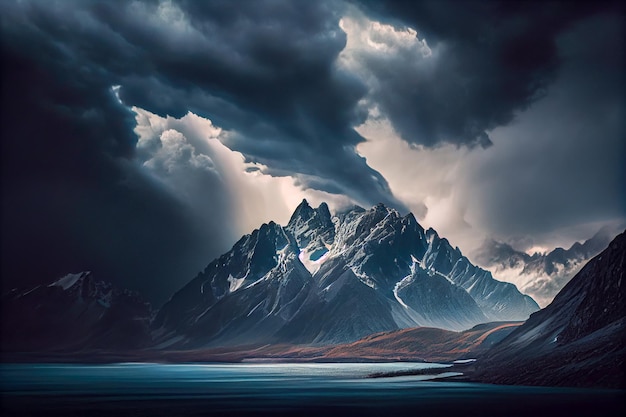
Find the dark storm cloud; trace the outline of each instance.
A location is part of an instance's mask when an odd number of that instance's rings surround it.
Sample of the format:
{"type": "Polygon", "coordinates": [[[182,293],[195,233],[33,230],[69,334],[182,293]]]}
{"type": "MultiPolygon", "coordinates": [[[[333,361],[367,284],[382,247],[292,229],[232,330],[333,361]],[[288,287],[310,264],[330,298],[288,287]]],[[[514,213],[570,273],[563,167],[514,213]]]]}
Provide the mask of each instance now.
{"type": "Polygon", "coordinates": [[[519,123],[509,129],[505,128],[499,133],[504,140],[489,160],[477,165],[472,179],[477,185],[475,193],[486,202],[481,216],[507,240],[516,235],[539,235],[578,224],[623,219],[626,214],[626,172],[624,163],[626,128],[624,123],[626,112],[623,92],[626,87],[624,45],[624,19],[618,15],[598,15],[579,23],[557,39],[558,50],[563,63],[559,78],[551,88],[548,97],[521,117],[519,123]],[[487,190],[480,184],[494,184],[487,190]]]}
{"type": "MultiPolygon", "coordinates": [[[[359,57],[382,87],[373,88],[367,81],[335,64],[347,41],[337,22],[351,9],[338,1],[72,1],[55,2],[43,1],[6,1],[2,3],[2,276],[5,283],[47,281],[53,276],[89,268],[130,287],[148,287],[152,299],[161,299],[234,242],[238,236],[224,226],[232,223],[232,204],[227,186],[217,175],[197,175],[189,188],[191,195],[207,188],[201,206],[206,212],[199,223],[196,211],[138,165],[133,113],[118,103],[110,88],[119,84],[122,102],[161,115],[184,116],[189,110],[230,131],[223,139],[231,149],[242,152],[248,161],[261,163],[265,172],[275,176],[293,176],[301,186],[344,194],[364,205],[382,202],[401,208],[385,181],[354,149],[363,140],[352,128],[366,119],[362,102],[375,102],[407,142],[432,146],[444,143],[488,146],[486,131],[510,122],[514,114],[541,97],[562,68],[555,40],[576,22],[613,5],[570,5],[566,3],[468,3],[412,2],[360,3],[370,18],[415,28],[434,50],[437,59],[428,71],[412,58],[400,55],[386,61],[369,54],[359,57]]],[[[520,203],[511,209],[513,183],[506,184],[498,204],[484,208],[498,229],[502,223],[525,226],[532,216],[543,216],[520,203]]],[[[610,71],[597,91],[593,86],[573,99],[598,100],[617,74],[610,71]]],[[[592,195],[614,210],[614,182],[598,187],[602,192],[592,195]]],[[[624,131],[615,123],[594,133],[614,141],[624,131]]],[[[485,182],[504,171],[485,169],[472,174],[485,182]]],[[[555,192],[547,185],[538,188],[538,196],[555,192]]],[[[579,208],[575,220],[589,207],[567,199],[579,208]]],[[[602,183],[600,176],[589,176],[585,184],[602,183]]],[[[571,79],[585,85],[586,73],[571,79]]],[[[615,146],[611,146],[611,167],[615,168],[615,146]]],[[[557,195],[573,195],[569,186],[557,195]]],[[[573,140],[589,142],[591,134],[573,140]]],[[[156,158],[153,169],[163,171],[156,158]]],[[[181,138],[179,146],[190,145],[181,138]]]]}
{"type": "MultiPolygon", "coordinates": [[[[11,44],[3,42],[2,77],[2,269],[3,289],[45,282],[73,271],[92,270],[101,278],[115,281],[136,289],[145,287],[147,278],[154,281],[145,294],[154,299],[162,297],[161,290],[172,290],[178,285],[170,279],[178,273],[194,274],[199,266],[181,264],[201,240],[187,220],[185,209],[139,172],[126,158],[131,152],[135,139],[132,133],[132,116],[121,108],[105,86],[91,80],[78,69],[54,67],[24,56],[18,51],[25,46],[13,38],[11,44]]],[[[222,248],[205,240],[207,253],[222,248]]]]}
{"type": "Polygon", "coordinates": [[[324,187],[324,179],[332,179],[365,205],[383,202],[402,207],[391,195],[383,178],[353,155],[353,147],[363,139],[351,130],[366,116],[355,108],[356,102],[366,94],[366,87],[357,78],[335,68],[335,59],[345,45],[345,35],[337,25],[341,10],[339,2],[300,2],[269,0],[234,4],[222,1],[202,2],[103,2],[77,3],[69,8],[67,3],[54,9],[45,8],[36,23],[95,71],[108,73],[122,88],[120,93],[123,101],[162,115],[182,116],[189,110],[211,120],[220,127],[236,130],[242,140],[228,144],[235,150],[240,151],[252,161],[263,160],[276,172],[283,171],[307,174],[318,173],[317,188],[333,192],[331,185],[324,187]],[[298,151],[288,153],[281,146],[298,151]]]}
{"type": "Polygon", "coordinates": [[[401,207],[391,194],[384,179],[353,151],[362,139],[350,129],[364,118],[354,107],[367,91],[359,80],[335,69],[334,60],[345,44],[345,35],[337,26],[339,15],[333,2],[238,2],[146,2],[83,1],[51,2],[3,2],[2,25],[3,104],[2,143],[2,261],[4,287],[47,281],[64,273],[87,269],[131,288],[147,287],[147,296],[157,300],[192,277],[194,273],[238,238],[224,225],[232,222],[228,191],[218,178],[201,180],[213,200],[210,224],[198,224],[190,208],[134,164],[135,143],[133,114],[117,103],[110,86],[119,85],[123,104],[137,106],[159,114],[181,116],[190,110],[233,132],[229,146],[244,153],[248,160],[262,162],[272,175],[294,175],[303,186],[346,194],[365,205],[381,201],[401,207]]]}
{"type": "Polygon", "coordinates": [[[127,68],[122,81],[121,97],[124,101],[161,114],[182,115],[187,109],[212,120],[220,127],[237,130],[236,140],[227,143],[231,148],[242,152],[250,161],[261,162],[269,166],[269,173],[303,174],[316,176],[315,180],[304,184],[335,193],[334,183],[339,183],[342,192],[368,205],[380,201],[402,207],[391,195],[383,178],[354,155],[353,147],[362,140],[351,128],[364,118],[355,108],[355,103],[366,94],[366,88],[356,77],[335,70],[335,59],[345,45],[345,35],[337,25],[340,15],[331,2],[295,2],[283,1],[249,2],[235,5],[228,2],[191,2],[168,5],[168,11],[159,10],[159,6],[148,4],[131,10],[101,7],[97,14],[141,52],[141,65],[148,68],[150,88],[146,88],[145,77],[127,74],[131,67],[127,68]],[[160,16],[168,22],[151,22],[155,15],[160,16]]]}
{"type": "MultiPolygon", "coordinates": [[[[219,223],[227,221],[231,207],[221,201],[218,192],[213,207],[216,223],[207,225],[194,224],[190,211],[132,163],[136,140],[133,114],[118,104],[110,89],[114,76],[78,55],[76,51],[47,31],[63,31],[64,15],[50,16],[46,10],[19,10],[15,5],[5,4],[3,8],[2,35],[2,285],[3,291],[14,286],[23,287],[46,282],[70,272],[90,269],[99,277],[133,289],[141,289],[146,296],[158,302],[195,274],[213,256],[227,248],[236,237],[219,223]]],[[[89,42],[78,32],[73,34],[79,42],[89,42]]],[[[88,27],[93,23],[87,19],[82,22],[88,27]]]]}
{"type": "Polygon", "coordinates": [[[420,64],[410,55],[396,56],[392,63],[373,54],[359,57],[377,79],[379,85],[371,94],[380,109],[391,121],[404,140],[412,143],[434,146],[443,143],[490,146],[488,132],[497,127],[510,123],[518,112],[527,108],[538,99],[545,96],[547,88],[557,75],[560,62],[555,41],[557,36],[577,21],[603,11],[620,11],[618,2],[545,2],[397,1],[380,2],[363,0],[354,3],[364,6],[373,16],[400,27],[407,26],[417,29],[419,38],[426,40],[436,53],[431,64],[420,64]]]}

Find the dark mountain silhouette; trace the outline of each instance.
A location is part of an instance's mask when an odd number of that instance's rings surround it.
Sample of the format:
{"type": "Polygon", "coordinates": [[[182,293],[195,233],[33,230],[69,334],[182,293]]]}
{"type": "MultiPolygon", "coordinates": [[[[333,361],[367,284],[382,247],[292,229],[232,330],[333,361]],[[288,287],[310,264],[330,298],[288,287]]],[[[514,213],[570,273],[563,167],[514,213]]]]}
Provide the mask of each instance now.
{"type": "Polygon", "coordinates": [[[150,305],[142,300],[138,294],[127,290],[119,289],[106,282],[95,279],[89,271],[76,274],[69,274],[47,286],[39,285],[27,291],[12,291],[2,296],[2,348],[3,352],[22,351],[78,351],[84,349],[102,349],[117,350],[136,349],[148,346],[150,342],[149,324],[151,317],[150,305]]]}
{"type": "Polygon", "coordinates": [[[622,233],[611,242],[608,248],[592,259],[559,293],[549,306],[531,315],[529,319],[500,343],[487,352],[477,363],[477,377],[483,381],[510,384],[625,387],[626,330],[626,282],[625,278],[626,264],[626,234],[622,233]]]}
{"type": "Polygon", "coordinates": [[[532,298],[521,294],[514,285],[495,280],[490,273],[475,266],[434,229],[424,230],[412,214],[401,216],[397,211],[380,204],[368,210],[356,207],[332,216],[325,203],[314,209],[305,200],[297,207],[286,227],[270,222],[240,239],[231,250],[213,261],[196,277],[172,296],[152,318],[150,307],[135,294],[94,279],[91,273],[70,274],[48,285],[4,294],[3,302],[3,351],[87,351],[91,349],[132,350],[147,347],[158,350],[182,350],[264,344],[329,345],[353,342],[372,334],[416,327],[439,328],[450,331],[462,331],[489,321],[522,321],[539,308],[532,298]]]}

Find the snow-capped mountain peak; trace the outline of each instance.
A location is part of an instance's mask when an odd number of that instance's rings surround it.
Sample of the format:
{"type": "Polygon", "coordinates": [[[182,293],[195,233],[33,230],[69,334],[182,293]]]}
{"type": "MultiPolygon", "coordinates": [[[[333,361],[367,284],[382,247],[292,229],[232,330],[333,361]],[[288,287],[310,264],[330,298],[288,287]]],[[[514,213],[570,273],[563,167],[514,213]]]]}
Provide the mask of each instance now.
{"type": "Polygon", "coordinates": [[[285,228],[294,238],[298,246],[299,252],[299,258],[304,265],[312,274],[316,272],[327,257],[328,252],[335,239],[335,225],[332,220],[330,212],[326,203],[322,203],[318,208],[314,209],[310,207],[306,199],[304,199],[294,212],[289,222],[285,228]]]}
{"type": "Polygon", "coordinates": [[[327,343],[354,340],[370,333],[420,325],[459,330],[490,320],[522,320],[539,307],[530,298],[521,294],[514,285],[496,281],[489,273],[474,266],[433,229],[425,231],[411,213],[403,217],[394,209],[379,204],[368,210],[356,206],[333,216],[325,203],[314,209],[303,199],[284,228],[274,223],[266,224],[238,241],[229,252],[209,264],[205,270],[170,299],[159,312],[154,322],[155,337],[167,346],[196,346],[253,342],[327,343]]]}
{"type": "Polygon", "coordinates": [[[83,279],[92,273],[89,270],[84,272],[76,273],[70,273],[62,277],[47,286],[55,286],[63,288],[63,290],[67,290],[73,286],[77,283],[79,279],[83,279]]]}
{"type": "Polygon", "coordinates": [[[478,264],[510,282],[515,282],[526,293],[536,298],[541,305],[547,305],[554,297],[581,268],[594,256],[601,252],[620,231],[614,227],[605,226],[589,239],[581,243],[576,242],[568,249],[558,247],[547,253],[537,253],[530,254],[515,249],[507,243],[488,240],[471,256],[478,264]]]}

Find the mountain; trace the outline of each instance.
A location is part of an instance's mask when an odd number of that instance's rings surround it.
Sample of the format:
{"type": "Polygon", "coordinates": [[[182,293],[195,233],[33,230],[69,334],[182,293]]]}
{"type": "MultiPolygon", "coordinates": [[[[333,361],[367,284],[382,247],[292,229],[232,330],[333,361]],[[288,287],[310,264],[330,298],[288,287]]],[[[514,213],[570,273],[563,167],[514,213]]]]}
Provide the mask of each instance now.
{"type": "Polygon", "coordinates": [[[582,243],[576,242],[568,249],[559,247],[547,253],[535,253],[531,255],[517,250],[505,243],[489,240],[473,255],[473,259],[481,266],[487,268],[500,276],[506,276],[512,281],[525,283],[520,287],[524,292],[533,296],[543,305],[548,304],[563,287],[591,258],[605,249],[616,234],[610,227],[603,227],[591,238],[582,243]]]}
{"type": "Polygon", "coordinates": [[[500,343],[486,353],[477,363],[477,377],[483,381],[510,384],[625,387],[626,329],[626,283],[625,279],[626,263],[626,232],[615,238],[606,249],[585,265],[582,269],[558,294],[549,306],[531,315],[529,319],[500,343]]]}
{"type": "Polygon", "coordinates": [[[432,229],[425,231],[411,214],[400,216],[398,212],[379,204],[368,211],[358,206],[332,217],[325,203],[313,209],[305,199],[297,208],[286,226],[270,222],[240,239],[231,250],[212,262],[195,278],[177,292],[159,311],[153,323],[153,335],[159,348],[191,348],[252,343],[275,343],[324,344],[350,342],[374,333],[418,326],[439,327],[452,330],[463,330],[483,322],[497,320],[524,320],[539,307],[530,297],[521,294],[514,285],[494,280],[490,273],[475,266],[432,229]]]}
{"type": "MultiPolygon", "coordinates": [[[[238,362],[250,360],[264,361],[313,362],[361,362],[414,361],[451,362],[464,359],[463,364],[468,363],[512,332],[522,322],[490,322],[459,332],[427,327],[409,328],[373,334],[353,342],[334,345],[309,345],[275,344],[235,346],[179,350],[152,350],[140,352],[140,360],[174,362],[238,362]]],[[[109,356],[115,360],[137,360],[133,351],[130,355],[114,355],[109,356]]],[[[463,366],[463,372],[467,372],[467,367],[463,366]]]]}
{"type": "Polygon", "coordinates": [[[139,295],[128,290],[121,290],[104,281],[96,280],[89,271],[75,274],[69,274],[47,285],[39,285],[27,291],[14,290],[2,296],[2,348],[4,352],[19,351],[77,351],[83,349],[134,349],[148,346],[151,342],[149,330],[151,315],[150,305],[142,300],[139,295]]]}
{"type": "Polygon", "coordinates": [[[330,212],[326,203],[323,203],[316,209],[311,208],[308,204],[303,203],[297,207],[285,229],[295,238],[297,245],[300,250],[299,259],[304,264],[311,274],[314,274],[319,268],[335,239],[335,226],[331,218],[330,212]]]}
{"type": "Polygon", "coordinates": [[[180,340],[189,340],[196,344],[204,344],[217,337],[235,343],[245,343],[251,340],[264,340],[292,319],[305,302],[314,287],[310,274],[298,258],[298,248],[293,237],[277,224],[271,222],[239,240],[230,251],[212,262],[202,273],[179,291],[160,309],[153,323],[155,339],[163,341],[158,347],[178,345],[180,340]]]}

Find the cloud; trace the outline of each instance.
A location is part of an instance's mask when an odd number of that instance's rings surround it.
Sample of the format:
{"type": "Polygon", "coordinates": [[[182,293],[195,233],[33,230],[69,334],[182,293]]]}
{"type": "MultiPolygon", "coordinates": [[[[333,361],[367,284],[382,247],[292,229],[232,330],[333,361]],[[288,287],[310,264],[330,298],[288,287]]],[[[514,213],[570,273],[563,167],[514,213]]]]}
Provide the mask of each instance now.
{"type": "Polygon", "coordinates": [[[123,75],[121,95],[124,102],[162,114],[180,115],[181,109],[187,109],[201,116],[209,118],[234,134],[229,136],[227,146],[245,155],[247,161],[260,163],[268,167],[264,172],[273,175],[294,175],[305,186],[336,194],[344,194],[366,206],[380,201],[399,207],[403,207],[390,193],[384,179],[355,154],[354,146],[363,140],[351,128],[363,117],[354,104],[365,94],[365,87],[356,77],[336,67],[335,60],[345,44],[345,35],[338,26],[339,9],[326,2],[307,3],[296,9],[289,1],[250,2],[233,9],[223,4],[187,2],[141,5],[131,9],[123,16],[109,12],[106,17],[135,47],[141,49],[143,59],[150,63],[150,77],[146,79],[136,73],[123,75]],[[164,24],[164,19],[175,19],[174,29],[164,24]]]}
{"type": "Polygon", "coordinates": [[[59,2],[17,1],[4,3],[2,32],[3,120],[2,126],[3,288],[43,282],[69,272],[90,269],[102,277],[135,289],[143,288],[147,297],[158,301],[191,278],[213,258],[227,250],[241,234],[270,219],[278,221],[305,195],[313,202],[325,199],[340,205],[356,202],[367,205],[380,201],[403,207],[389,192],[386,181],[353,151],[362,138],[350,128],[363,117],[355,106],[366,90],[357,78],[336,68],[335,59],[345,45],[345,36],[337,24],[341,13],[334,2],[307,2],[296,7],[292,2],[270,1],[233,6],[223,2],[143,2],[77,1],[59,2]],[[136,114],[125,106],[146,110],[138,126],[136,114]],[[133,129],[150,127],[154,131],[135,134],[133,129]]]}
{"type": "Polygon", "coordinates": [[[4,1],[2,32],[2,232],[4,285],[41,281],[86,268],[136,289],[150,283],[147,296],[157,300],[187,280],[243,233],[269,218],[280,221],[304,194],[314,202],[329,198],[337,206],[354,202],[367,206],[380,201],[404,210],[407,205],[444,234],[471,240],[473,234],[487,234],[508,242],[529,238],[539,245],[557,232],[624,216],[621,170],[623,103],[616,93],[623,84],[623,55],[603,45],[620,46],[620,22],[605,20],[607,4],[581,6],[491,3],[387,2],[299,2],[272,0],[238,3],[219,1],[51,1],[4,1]],[[373,138],[368,130],[377,122],[389,136],[373,138]],[[580,21],[593,25],[580,33],[569,30],[580,21]],[[594,24],[588,17],[595,13],[601,19],[594,24]]]}
{"type": "Polygon", "coordinates": [[[549,304],[554,297],[589,260],[605,249],[616,236],[623,231],[626,222],[605,225],[591,238],[583,242],[577,242],[567,249],[559,247],[549,251],[538,252],[531,249],[525,252],[517,250],[508,244],[488,239],[473,255],[477,263],[490,271],[501,280],[514,283],[522,291],[531,296],[543,307],[549,304]]]}
{"type": "Polygon", "coordinates": [[[557,2],[547,6],[538,3],[430,1],[416,3],[403,1],[373,2],[364,0],[356,3],[365,10],[366,14],[353,7],[343,23],[349,37],[345,60],[362,73],[370,89],[369,98],[390,121],[401,138],[407,142],[431,147],[447,144],[487,147],[491,145],[490,131],[513,122],[517,113],[526,109],[546,94],[547,89],[557,75],[560,62],[555,41],[557,36],[578,20],[606,8],[615,8],[600,2],[595,6],[557,2]],[[351,37],[361,38],[351,42],[351,37]]]}
{"type": "MultiPolygon", "coordinates": [[[[368,119],[358,130],[368,140],[357,148],[371,166],[386,177],[394,194],[422,217],[421,222],[438,230],[471,257],[486,237],[509,243],[520,251],[539,246],[544,248],[569,247],[573,242],[588,239],[604,225],[621,224],[626,220],[626,182],[623,157],[625,150],[624,102],[622,92],[624,88],[623,21],[616,15],[604,13],[592,16],[573,25],[555,39],[560,70],[555,81],[533,107],[517,113],[515,122],[488,131],[494,145],[487,149],[460,147],[451,144],[434,146],[412,145],[403,141],[389,117],[373,108],[368,119]]],[[[544,291],[550,298],[563,282],[537,282],[536,295],[544,291]]]]}
{"type": "Polygon", "coordinates": [[[90,2],[42,3],[25,1],[8,9],[17,25],[8,27],[7,31],[18,37],[31,36],[29,50],[35,45],[50,49],[57,47],[62,56],[52,58],[47,64],[80,67],[98,81],[120,86],[119,95],[123,102],[165,116],[181,117],[189,111],[209,119],[226,130],[235,132],[227,146],[244,154],[247,160],[264,164],[268,173],[298,175],[303,185],[334,193],[341,192],[365,205],[383,202],[402,209],[402,204],[391,195],[384,179],[355,154],[354,147],[363,139],[351,129],[362,120],[363,114],[355,105],[366,92],[366,86],[350,73],[337,68],[335,60],[345,45],[345,35],[338,25],[343,5],[335,2],[307,2],[296,7],[292,2],[270,0],[263,2],[250,2],[233,7],[221,2],[90,2]],[[25,34],[23,27],[30,27],[34,31],[25,34]]]}
{"type": "Polygon", "coordinates": [[[453,245],[459,245],[465,253],[479,243],[480,238],[484,232],[471,226],[465,219],[466,210],[471,199],[471,184],[467,184],[464,178],[470,153],[481,151],[475,149],[461,148],[451,145],[429,148],[422,145],[411,145],[403,140],[395,130],[389,120],[374,111],[369,119],[356,129],[368,140],[357,147],[358,152],[365,157],[370,165],[382,173],[388,181],[395,196],[406,204],[423,226],[435,228],[441,235],[449,238],[453,245]]]}
{"type": "Polygon", "coordinates": [[[621,91],[624,86],[623,23],[618,16],[599,16],[581,23],[559,37],[558,44],[563,67],[559,78],[550,89],[546,98],[521,115],[517,123],[494,130],[492,136],[497,137],[501,145],[476,156],[468,173],[475,186],[473,190],[477,198],[483,201],[482,207],[475,207],[468,215],[477,224],[489,224],[499,239],[522,235],[541,237],[562,229],[584,223],[607,221],[625,217],[626,208],[625,182],[623,156],[626,150],[623,139],[626,133],[624,122],[626,108],[621,91]],[[608,44],[614,45],[613,53],[603,52],[608,44]]]}
{"type": "Polygon", "coordinates": [[[167,188],[168,192],[186,207],[194,217],[192,221],[199,229],[210,228],[203,233],[215,239],[215,232],[209,229],[219,223],[221,232],[226,234],[222,240],[235,239],[242,235],[250,232],[264,222],[274,221],[286,224],[293,211],[304,197],[316,204],[327,200],[336,207],[348,204],[350,200],[343,197],[334,197],[323,192],[305,189],[299,181],[289,176],[274,176],[263,174],[268,168],[258,163],[246,162],[242,154],[231,150],[221,142],[226,141],[229,134],[208,120],[190,112],[181,118],[163,117],[133,106],[137,124],[134,131],[138,134],[137,161],[150,176],[167,188]]]}
{"type": "Polygon", "coordinates": [[[28,286],[46,282],[70,272],[91,270],[103,279],[109,279],[132,289],[144,289],[147,296],[154,299],[162,299],[164,291],[174,290],[179,276],[194,274],[198,268],[188,257],[202,241],[206,252],[221,250],[222,242],[203,240],[188,221],[186,209],[136,166],[132,160],[136,139],[132,131],[134,121],[131,113],[119,105],[109,88],[104,88],[79,68],[61,68],[39,62],[53,52],[41,53],[34,43],[32,55],[22,53],[23,39],[2,36],[2,110],[2,278],[3,290],[17,286],[28,286]]]}

